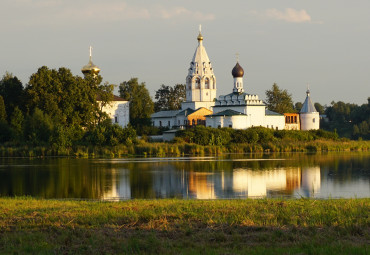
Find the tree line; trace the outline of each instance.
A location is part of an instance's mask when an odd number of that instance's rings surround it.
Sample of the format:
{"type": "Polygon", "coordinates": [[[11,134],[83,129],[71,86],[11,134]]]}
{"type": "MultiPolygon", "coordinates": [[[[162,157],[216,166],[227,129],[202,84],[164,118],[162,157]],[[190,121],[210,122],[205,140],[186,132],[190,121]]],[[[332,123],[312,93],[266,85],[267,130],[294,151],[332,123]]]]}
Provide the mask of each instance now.
{"type": "MultiPolygon", "coordinates": [[[[58,69],[53,69],[43,66],[30,76],[28,83],[24,85],[17,77],[7,72],[0,81],[0,143],[7,143],[13,145],[29,144],[34,145],[51,145],[57,148],[62,147],[70,147],[77,144],[88,145],[113,145],[124,143],[136,142],[136,135],[147,135],[158,134],[164,130],[152,126],[150,117],[152,113],[164,110],[174,110],[181,109],[181,104],[186,98],[185,84],[177,84],[170,86],[162,84],[155,94],[155,102],[154,103],[147,88],[145,82],[139,82],[138,78],[133,78],[118,85],[119,96],[124,99],[130,101],[130,125],[124,129],[117,125],[113,125],[111,121],[103,110],[104,106],[111,103],[115,85],[103,81],[101,76],[88,75],[83,77],[73,75],[69,69],[62,67],[58,69]],[[99,97],[100,101],[95,100],[99,97]]],[[[334,102],[329,106],[323,106],[316,102],[315,107],[322,114],[326,114],[328,121],[321,122],[321,128],[339,133],[339,135],[354,139],[370,139],[369,131],[370,119],[370,97],[368,103],[360,106],[353,104],[341,102],[334,102]]],[[[286,90],[280,89],[278,85],[274,83],[271,89],[266,91],[266,104],[269,109],[280,113],[299,112],[302,106],[301,102],[293,103],[291,94],[286,90]]]]}

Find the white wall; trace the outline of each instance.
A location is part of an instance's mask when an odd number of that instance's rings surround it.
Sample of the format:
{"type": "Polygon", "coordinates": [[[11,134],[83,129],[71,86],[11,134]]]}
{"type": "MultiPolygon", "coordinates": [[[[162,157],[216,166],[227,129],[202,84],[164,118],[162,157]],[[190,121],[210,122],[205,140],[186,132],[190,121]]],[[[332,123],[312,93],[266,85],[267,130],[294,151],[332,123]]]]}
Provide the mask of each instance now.
{"type": "Polygon", "coordinates": [[[279,131],[285,129],[285,117],[282,115],[266,115],[265,118],[265,123],[264,127],[272,128],[276,130],[277,127],[279,131]]]}
{"type": "Polygon", "coordinates": [[[318,112],[315,112],[311,113],[300,113],[301,130],[315,130],[319,129],[320,123],[319,113],[318,112]]]}
{"type": "Polygon", "coordinates": [[[126,127],[129,123],[129,101],[114,101],[102,108],[103,112],[107,113],[112,121],[112,123],[116,123],[122,127],[126,127]]]}

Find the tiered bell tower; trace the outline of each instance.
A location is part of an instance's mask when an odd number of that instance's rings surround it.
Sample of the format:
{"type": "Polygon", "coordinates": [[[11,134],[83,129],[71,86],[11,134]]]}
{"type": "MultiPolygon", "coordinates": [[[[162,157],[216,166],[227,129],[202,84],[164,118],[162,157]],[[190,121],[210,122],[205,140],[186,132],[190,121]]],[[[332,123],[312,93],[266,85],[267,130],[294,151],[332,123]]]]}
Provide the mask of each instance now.
{"type": "Polygon", "coordinates": [[[198,47],[197,47],[191,62],[186,79],[186,102],[182,102],[182,109],[190,108],[195,110],[201,107],[204,107],[211,110],[214,105],[214,100],[216,97],[216,78],[212,66],[205,49],[203,45],[203,37],[201,33],[201,25],[199,28],[199,34],[197,38],[198,42],[198,47]]]}

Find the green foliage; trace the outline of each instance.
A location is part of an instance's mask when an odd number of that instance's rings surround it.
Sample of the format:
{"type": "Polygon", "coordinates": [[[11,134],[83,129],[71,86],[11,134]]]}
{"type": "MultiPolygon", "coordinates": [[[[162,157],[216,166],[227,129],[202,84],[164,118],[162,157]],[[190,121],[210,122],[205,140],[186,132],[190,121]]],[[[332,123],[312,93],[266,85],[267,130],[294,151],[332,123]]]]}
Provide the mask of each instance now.
{"type": "Polygon", "coordinates": [[[49,69],[45,66],[38,69],[37,73],[31,75],[30,80],[26,88],[26,106],[31,113],[35,108],[39,108],[45,113],[52,117],[55,123],[65,126],[76,126],[86,127],[90,126],[97,122],[101,115],[97,101],[97,95],[102,94],[101,80],[101,76],[93,77],[87,76],[86,79],[77,76],[73,76],[70,70],[65,68],[53,69],[49,69]]]}
{"type": "Polygon", "coordinates": [[[294,108],[295,112],[299,113],[303,106],[304,105],[300,102],[296,102],[298,103],[295,103],[294,108]]]}
{"type": "Polygon", "coordinates": [[[4,143],[10,141],[12,138],[12,131],[11,127],[7,124],[5,120],[0,120],[0,143],[4,143]]]}
{"type": "MultiPolygon", "coordinates": [[[[176,133],[176,137],[180,138],[182,142],[193,143],[205,146],[206,145],[229,145],[230,143],[241,144],[247,143],[248,144],[264,144],[271,149],[272,143],[279,143],[279,141],[288,141],[292,142],[297,141],[313,141],[318,139],[331,140],[337,140],[339,136],[335,133],[322,130],[299,131],[293,130],[275,130],[262,127],[255,127],[244,130],[239,130],[227,128],[217,128],[219,129],[201,126],[196,126],[195,128],[180,130],[176,133]]],[[[276,151],[273,147],[271,151],[276,151]]]]}
{"type": "Polygon", "coordinates": [[[325,109],[325,113],[329,119],[328,123],[324,122],[320,123],[322,128],[330,131],[337,130],[339,135],[342,136],[354,139],[360,139],[370,140],[370,101],[366,104],[359,106],[355,104],[345,103],[340,101],[338,102],[332,102],[330,106],[325,109]]]}
{"type": "Polygon", "coordinates": [[[41,110],[37,108],[36,107],[33,113],[33,114],[27,117],[25,125],[26,126],[25,131],[25,136],[26,140],[35,145],[44,143],[49,143],[51,139],[53,133],[54,123],[52,119],[49,115],[45,113],[41,110]]]}
{"type": "Polygon", "coordinates": [[[136,142],[136,131],[130,126],[123,128],[117,124],[112,124],[110,120],[106,120],[93,128],[85,134],[84,140],[89,144],[94,145],[98,145],[102,146],[104,145],[115,146],[121,144],[131,145],[131,144],[136,142]]]}
{"type": "Polygon", "coordinates": [[[0,94],[0,121],[6,121],[7,116],[4,102],[3,98],[0,94]]]}
{"type": "Polygon", "coordinates": [[[12,128],[15,134],[15,137],[20,138],[23,136],[23,128],[24,116],[21,110],[16,106],[14,109],[14,110],[10,119],[10,125],[12,128]]]}
{"type": "Polygon", "coordinates": [[[173,87],[162,85],[161,85],[160,89],[156,91],[155,95],[155,99],[157,100],[154,104],[154,108],[155,112],[159,111],[168,110],[176,110],[181,108],[181,103],[185,101],[186,97],[186,88],[184,84],[177,84],[173,87]]]}
{"type": "Polygon", "coordinates": [[[317,113],[318,111],[320,115],[325,114],[325,110],[323,106],[319,103],[316,102],[314,105],[314,106],[317,111],[317,113]]]}
{"type": "Polygon", "coordinates": [[[281,90],[275,82],[270,90],[266,90],[267,104],[269,110],[279,113],[283,114],[284,113],[290,113],[295,112],[293,108],[293,103],[291,94],[288,93],[287,90],[281,90]]]}
{"type": "Polygon", "coordinates": [[[144,82],[140,83],[138,82],[138,78],[132,78],[128,81],[124,81],[119,85],[119,89],[120,97],[126,100],[130,101],[130,122],[132,126],[138,130],[144,126],[150,126],[151,124],[150,116],[154,111],[154,104],[146,87],[144,82]]]}
{"type": "Polygon", "coordinates": [[[23,86],[21,82],[18,78],[7,72],[6,72],[2,79],[1,81],[0,79],[0,96],[2,96],[3,97],[6,108],[6,110],[8,117],[12,116],[14,108],[16,107],[20,107],[19,108],[23,109],[24,101],[24,91],[23,86]]]}

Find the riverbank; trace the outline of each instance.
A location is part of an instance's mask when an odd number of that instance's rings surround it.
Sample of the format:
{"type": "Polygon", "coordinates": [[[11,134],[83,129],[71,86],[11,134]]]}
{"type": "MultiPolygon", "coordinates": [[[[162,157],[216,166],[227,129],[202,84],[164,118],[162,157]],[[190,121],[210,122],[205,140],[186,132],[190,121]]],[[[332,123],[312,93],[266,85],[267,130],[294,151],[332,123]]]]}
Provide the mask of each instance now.
{"type": "Polygon", "coordinates": [[[278,200],[272,199],[248,200],[133,200],[118,202],[68,201],[52,200],[41,200],[29,198],[0,198],[0,253],[89,254],[118,253],[133,254],[274,254],[369,254],[370,244],[370,199],[310,200],[306,199],[294,200],[278,200]]]}
{"type": "Polygon", "coordinates": [[[232,143],[225,145],[202,145],[181,141],[170,143],[153,143],[140,140],[136,144],[126,145],[121,144],[114,146],[74,146],[67,148],[54,148],[51,146],[0,146],[0,157],[37,157],[58,156],[77,157],[84,158],[107,157],[111,158],[115,157],[134,156],[148,156],[152,157],[181,156],[191,155],[192,156],[221,155],[227,153],[253,153],[276,152],[302,152],[355,151],[370,151],[370,141],[356,141],[343,139],[335,141],[333,140],[294,141],[285,140],[273,141],[262,143],[242,143],[236,144],[232,143]]]}

